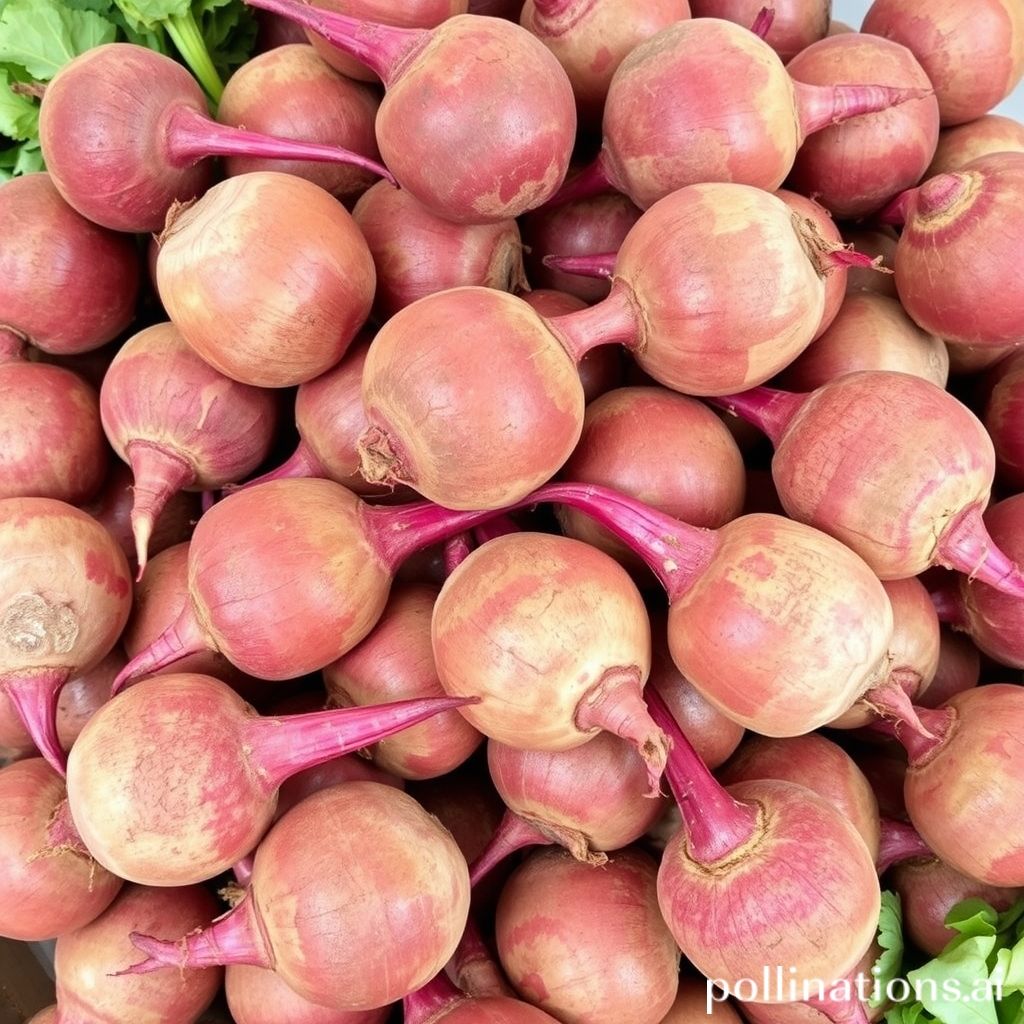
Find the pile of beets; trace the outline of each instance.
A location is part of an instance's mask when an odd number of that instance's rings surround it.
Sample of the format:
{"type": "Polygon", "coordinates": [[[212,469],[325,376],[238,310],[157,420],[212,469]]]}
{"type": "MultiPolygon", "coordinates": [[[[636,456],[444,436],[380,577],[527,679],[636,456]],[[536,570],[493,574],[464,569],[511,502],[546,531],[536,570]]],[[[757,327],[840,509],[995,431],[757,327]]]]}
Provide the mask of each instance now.
{"type": "MultiPolygon", "coordinates": [[[[262,17],[263,50],[233,76],[216,111],[182,65],[127,42],[102,45],[69,62],[45,89],[39,126],[47,170],[0,185],[0,749],[0,936],[56,943],[57,1002],[33,1024],[194,1024],[213,1006],[235,1024],[694,1024],[705,1016],[706,976],[730,991],[778,966],[798,985],[868,974],[878,954],[880,878],[901,895],[909,938],[932,955],[946,944],[945,912],[968,896],[1006,908],[1024,893],[1024,252],[1024,125],[990,113],[1024,73],[1024,9],[1019,0],[875,0],[860,33],[830,20],[829,0],[489,0],[247,0],[262,17]]],[[[856,1024],[873,1012],[858,1000],[766,998],[717,1006],[721,1024],[856,1024]]]]}

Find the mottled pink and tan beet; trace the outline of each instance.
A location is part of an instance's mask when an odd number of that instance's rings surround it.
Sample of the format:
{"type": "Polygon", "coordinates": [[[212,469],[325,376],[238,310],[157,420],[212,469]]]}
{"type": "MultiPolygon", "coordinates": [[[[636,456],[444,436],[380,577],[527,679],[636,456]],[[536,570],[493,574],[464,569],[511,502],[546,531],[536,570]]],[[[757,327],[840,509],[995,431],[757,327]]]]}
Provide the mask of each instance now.
{"type": "Polygon", "coordinates": [[[795,736],[816,729],[848,709],[864,693],[886,677],[893,622],[891,605],[881,584],[865,562],[843,544],[814,529],[773,514],[747,514],[715,531],[694,528],[628,497],[597,485],[551,484],[534,493],[533,500],[556,501],[582,510],[628,542],[655,574],[669,595],[668,637],[673,662],[702,695],[735,722],[768,736],[795,736]],[[836,645],[835,635],[844,635],[844,644],[836,645]]]}
{"type": "MultiPolygon", "coordinates": [[[[774,0],[770,7],[774,16],[772,23],[763,39],[779,56],[783,62],[787,62],[798,53],[825,36],[829,30],[831,5],[830,0],[774,0]]],[[[751,30],[765,4],[758,0],[690,0],[694,17],[706,17],[724,19],[751,30]]]]}
{"type": "Polygon", "coordinates": [[[782,503],[792,518],[819,528],[849,545],[884,579],[906,579],[935,564],[957,569],[1011,593],[1024,593],[1024,573],[992,543],[981,519],[989,497],[996,466],[993,446],[982,424],[969,409],[939,387],[917,376],[888,371],[860,371],[841,376],[808,395],[761,387],[717,402],[758,426],[776,445],[771,471],[782,503]]]}
{"type": "Polygon", "coordinates": [[[270,967],[302,998],[340,1010],[370,1010],[390,1003],[421,987],[441,969],[454,951],[468,916],[470,891],[467,867],[450,834],[402,791],[370,782],[353,782],[321,791],[296,806],[273,827],[257,848],[248,895],[229,913],[205,929],[163,941],[136,930],[131,939],[148,957],[130,968],[130,974],[176,974],[181,967],[219,964],[245,964],[270,967]],[[378,969],[384,957],[389,970],[378,969]]]}
{"type": "Polygon", "coordinates": [[[343,709],[292,716],[261,717],[230,688],[210,676],[179,674],[147,679],[104,707],[89,721],[72,750],[69,766],[69,801],[76,826],[96,859],[125,879],[151,885],[187,884],[211,878],[252,851],[273,819],[279,786],[294,773],[357,749],[463,702],[454,698],[402,702],[381,707],[343,709]]]}
{"type": "Polygon", "coordinates": [[[195,353],[172,323],[159,323],[131,337],[120,350],[106,373],[100,395],[100,408],[105,434],[119,456],[132,467],[133,476],[133,505],[131,517],[140,579],[148,561],[148,541],[168,499],[180,489],[214,490],[244,478],[264,460],[270,448],[277,419],[276,397],[268,391],[239,383],[217,371],[195,353]]]}
{"type": "MultiPolygon", "coordinates": [[[[880,895],[873,859],[853,823],[833,806],[804,787],[777,780],[748,780],[724,789],[701,762],[655,690],[647,696],[652,715],[673,742],[665,772],[683,817],[683,826],[666,845],[658,875],[658,900],[663,916],[684,955],[704,974],[734,987],[736,980],[755,977],[777,963],[797,985],[815,979],[842,977],[856,965],[876,937],[880,895]]],[[[775,992],[775,1001],[785,1001],[784,995],[775,992]]]]}
{"type": "Polygon", "coordinates": [[[0,769],[0,800],[4,809],[0,824],[0,935],[24,941],[45,941],[87,924],[105,910],[121,888],[122,880],[97,865],[87,852],[71,821],[63,779],[41,758],[29,758],[0,769]]]}
{"type": "Polygon", "coordinates": [[[188,601],[164,631],[136,653],[117,680],[116,687],[204,650],[220,651],[235,668],[261,679],[284,680],[319,671],[367,636],[384,609],[395,571],[408,556],[491,517],[490,511],[456,513],[425,502],[396,507],[370,506],[339,484],[315,478],[276,479],[237,491],[207,510],[197,526],[188,551],[188,601]]]}
{"type": "Polygon", "coordinates": [[[276,971],[263,967],[235,964],[227,967],[225,974],[225,990],[228,1006],[234,1024],[338,1024],[384,1024],[391,1010],[388,1006],[366,1011],[341,1011],[311,1003],[295,993],[276,971]]]}
{"type": "MultiPolygon", "coordinates": [[[[229,79],[218,107],[218,118],[222,123],[280,138],[346,148],[376,162],[380,157],[373,128],[380,101],[369,87],[335,73],[309,45],[291,44],[270,49],[245,63],[229,79]]],[[[379,178],[374,171],[354,165],[291,160],[266,156],[236,155],[225,158],[224,169],[231,176],[257,171],[276,171],[306,178],[342,200],[358,196],[379,178]]]]}
{"type": "Polygon", "coordinates": [[[802,736],[780,739],[749,736],[731,761],[716,774],[725,786],[761,779],[771,779],[793,783],[814,792],[852,822],[874,860],[878,853],[880,832],[878,804],[868,780],[849,756],[838,746],[819,734],[813,733],[802,736]]]}
{"type": "Polygon", "coordinates": [[[999,363],[993,373],[994,381],[983,415],[984,423],[995,447],[998,473],[1001,479],[1017,492],[1024,488],[1024,352],[1015,352],[999,363]]]}
{"type": "Polygon", "coordinates": [[[651,788],[656,793],[666,751],[663,735],[652,725],[641,696],[650,668],[650,626],[642,598],[626,572],[606,554],[570,538],[525,532],[498,537],[473,552],[448,579],[435,605],[432,633],[436,670],[446,693],[480,697],[480,703],[462,709],[466,719],[488,737],[524,749],[559,751],[581,746],[604,728],[633,743],[647,763],[651,788]]]}
{"type": "Polygon", "coordinates": [[[130,43],[109,43],[89,50],[63,66],[48,86],[40,113],[40,141],[50,175],[63,198],[82,215],[103,226],[124,232],[159,231],[174,203],[191,201],[208,189],[212,175],[211,156],[248,155],[357,164],[378,174],[388,173],[379,163],[338,147],[279,139],[229,127],[209,119],[205,95],[185,68],[160,53],[130,43]]]}
{"type": "Polygon", "coordinates": [[[157,264],[157,286],[169,317],[195,352],[217,370],[237,381],[261,387],[286,387],[308,381],[332,368],[342,357],[369,313],[375,285],[375,273],[370,252],[349,212],[336,200],[312,182],[277,172],[256,172],[220,182],[195,204],[172,211],[163,234],[157,264]]]}
{"type": "Polygon", "coordinates": [[[858,290],[844,296],[841,307],[829,328],[778,377],[780,385],[796,391],[811,391],[847,373],[865,370],[885,370],[916,375],[944,389],[949,375],[949,353],[942,340],[918,327],[905,313],[897,300],[874,291],[858,290]]]}
{"type": "Polygon", "coordinates": [[[49,174],[39,173],[8,181],[0,189],[0,234],[8,240],[0,254],[0,324],[44,351],[60,354],[86,353],[103,345],[129,326],[134,316],[140,277],[138,256],[133,240],[92,223],[65,202],[49,174]]]}
{"type": "Polygon", "coordinates": [[[962,874],[935,857],[924,859],[916,859],[895,865],[889,875],[890,884],[901,897],[904,926],[907,935],[916,946],[932,957],[936,957],[958,933],[945,926],[945,917],[955,905],[966,899],[981,899],[998,911],[1007,910],[1024,894],[1024,890],[1016,887],[999,887],[983,883],[962,874]]]}
{"type": "Polygon", "coordinates": [[[862,699],[830,724],[834,728],[857,728],[868,724],[878,716],[898,718],[907,727],[917,727],[909,703],[916,703],[929,687],[937,669],[940,650],[940,628],[939,619],[927,589],[918,579],[912,577],[904,580],[892,580],[882,583],[893,609],[894,629],[888,652],[889,667],[886,680],[864,695],[862,699]]]}
{"type": "Polygon", "coordinates": [[[839,218],[858,219],[878,210],[895,194],[918,184],[933,158],[939,134],[939,106],[926,73],[908,48],[874,35],[851,33],[824,39],[803,50],[788,63],[787,72],[798,82],[825,88],[841,81],[845,85],[877,86],[920,91],[919,98],[826,128],[808,137],[799,148],[788,183],[794,190],[812,196],[839,218]]]}
{"type": "MultiPolygon", "coordinates": [[[[982,651],[1002,664],[1016,668],[1024,668],[1024,602],[1020,595],[1003,593],[979,579],[960,578],[959,587],[959,626],[966,629],[974,642],[982,651]]],[[[1005,550],[1007,556],[1021,564],[1024,559],[1024,495],[1016,495],[990,507],[985,513],[984,521],[994,544],[1005,550]]]]}
{"type": "Polygon", "coordinates": [[[456,15],[432,29],[401,29],[334,13],[293,0],[248,0],[250,5],[282,14],[319,33],[345,52],[362,60],[384,81],[386,91],[376,120],[376,135],[384,161],[400,185],[436,215],[458,223],[485,223],[515,217],[549,200],[565,177],[575,137],[576,117],[571,84],[555,57],[531,33],[505,20],[456,15]]]}
{"type": "Polygon", "coordinates": [[[224,974],[219,970],[184,970],[143,977],[118,974],[138,956],[128,937],[133,930],[143,930],[173,937],[202,926],[219,909],[215,898],[202,887],[152,888],[128,885],[105,913],[86,926],[58,937],[55,955],[58,1009],[57,1024],[91,1024],[97,1022],[141,1018],[156,1024],[195,1024],[214,998],[224,974]]]}
{"type": "Polygon", "coordinates": [[[584,125],[596,126],[600,123],[608,90],[614,74],[624,59],[639,45],[673,23],[690,17],[690,6],[687,0],[656,0],[638,6],[627,0],[592,0],[584,4],[570,0],[525,0],[519,20],[521,25],[541,40],[554,55],[565,70],[572,85],[580,121],[584,125]]]}
{"type": "Polygon", "coordinates": [[[43,498],[11,498],[0,501],[0,685],[17,708],[39,751],[61,775],[66,761],[56,731],[56,710],[60,688],[71,678],[94,667],[110,652],[123,628],[131,608],[131,583],[125,556],[104,528],[87,514],[61,502],[43,498]]]}
{"type": "MultiPolygon", "coordinates": [[[[100,424],[98,397],[94,389],[77,375],[61,367],[0,355],[0,498],[27,497],[50,498],[78,505],[93,498],[102,485],[108,469],[108,451],[100,424]]],[[[12,336],[0,327],[0,335],[12,336]]]]}
{"type": "Polygon", "coordinates": [[[1016,829],[979,830],[979,807],[991,821],[1017,822],[1024,813],[1024,794],[1019,783],[1020,736],[1024,721],[1024,690],[1013,684],[991,684],[956,693],[942,710],[918,709],[919,716],[932,735],[931,739],[903,730],[897,736],[908,749],[910,763],[903,790],[910,819],[924,841],[944,863],[977,880],[996,886],[1024,886],[1024,844],[1016,829]]]}
{"type": "Polygon", "coordinates": [[[508,811],[482,855],[470,867],[474,883],[509,854],[528,845],[560,844],[577,859],[594,865],[607,863],[605,852],[619,850],[642,837],[666,809],[664,799],[651,796],[647,765],[638,752],[625,740],[604,731],[580,747],[562,751],[527,751],[492,740],[487,747],[490,775],[508,811]]]}
{"type": "Polygon", "coordinates": [[[982,116],[1010,94],[1024,72],[1024,12],[1014,0],[980,0],[969,8],[942,0],[875,0],[864,19],[862,31],[888,38],[906,46],[920,62],[935,88],[944,126],[961,124],[982,116]]]}
{"type": "Polygon", "coordinates": [[[794,359],[814,337],[824,313],[826,275],[835,246],[818,246],[819,238],[804,222],[795,223],[792,211],[779,198],[746,185],[702,184],[679,190],[661,201],[636,223],[617,252],[611,296],[584,316],[552,322],[578,340],[576,325],[590,334],[595,326],[628,324],[626,338],[640,367],[663,385],[690,395],[721,394],[731,381],[741,381],[744,388],[767,379],[794,359]]]}
{"type": "Polygon", "coordinates": [[[573,360],[539,316],[520,298],[483,288],[462,288],[429,296],[400,311],[378,332],[365,362],[362,397],[370,427],[359,440],[363,476],[372,483],[405,482],[431,500],[454,509],[500,508],[522,498],[551,477],[570,455],[579,438],[583,419],[583,390],[573,360]],[[481,344],[481,339],[499,339],[501,344],[481,344]]]}
{"type": "Polygon", "coordinates": [[[511,218],[484,224],[457,224],[433,214],[408,192],[394,187],[389,182],[380,182],[361,197],[353,210],[353,216],[369,247],[377,271],[376,312],[382,321],[424,296],[448,289],[465,286],[478,286],[513,292],[527,285],[523,268],[523,246],[518,226],[511,218]]]}
{"type": "Polygon", "coordinates": [[[640,850],[620,851],[598,870],[579,862],[561,849],[536,851],[505,885],[497,910],[496,933],[500,961],[518,994],[564,1021],[592,1020],[607,1012],[608,1019],[628,1019],[639,1024],[658,1024],[673,1003],[677,991],[679,952],[657,906],[657,863],[640,850]]]}
{"type": "MultiPolygon", "coordinates": [[[[394,588],[378,623],[363,641],[324,669],[324,681],[329,699],[339,708],[426,697],[441,697],[446,693],[437,675],[431,643],[431,619],[439,588],[428,585],[406,585],[394,588]]],[[[407,779],[431,778],[447,774],[466,760],[484,739],[455,709],[378,743],[370,753],[378,767],[407,779]]]]}
{"type": "MultiPolygon", "coordinates": [[[[607,392],[587,407],[580,440],[562,471],[563,478],[614,488],[693,526],[716,528],[737,517],[743,506],[746,477],[741,453],[724,423],[701,402],[658,387],[626,387],[607,392]]],[[[566,507],[558,514],[566,534],[599,548],[634,570],[642,566],[641,560],[623,543],[584,514],[566,507]]]]}
{"type": "Polygon", "coordinates": [[[644,209],[681,187],[702,182],[734,182],[772,191],[780,187],[791,169],[797,152],[807,135],[852,117],[889,108],[922,95],[922,89],[891,88],[883,85],[809,85],[794,81],[773,49],[747,28],[714,17],[676,22],[636,48],[623,60],[610,85],[603,118],[604,143],[598,159],[556,194],[554,202],[593,194],[612,186],[644,209]]]}
{"type": "Polygon", "coordinates": [[[940,174],[961,171],[970,163],[981,157],[1000,152],[1013,152],[1024,153],[1024,125],[1012,118],[994,114],[988,114],[972,121],[940,132],[938,144],[933,160],[924,177],[929,178],[940,174]]]}
{"type": "Polygon", "coordinates": [[[995,348],[1018,344],[1024,335],[1024,285],[1012,270],[1024,249],[1024,233],[1013,211],[1019,210],[1024,194],[1024,153],[996,153],[977,159],[962,171],[939,175],[894,200],[889,218],[904,225],[897,249],[895,265],[899,297],[908,314],[925,330],[958,345],[995,348]]]}
{"type": "MultiPolygon", "coordinates": [[[[407,1024],[557,1024],[556,1019],[530,1003],[517,1000],[506,982],[501,984],[501,991],[477,992],[464,988],[456,988],[449,979],[446,972],[442,971],[424,987],[403,999],[403,1021],[407,1024]]],[[[500,968],[494,968],[500,975],[500,968]]]]}

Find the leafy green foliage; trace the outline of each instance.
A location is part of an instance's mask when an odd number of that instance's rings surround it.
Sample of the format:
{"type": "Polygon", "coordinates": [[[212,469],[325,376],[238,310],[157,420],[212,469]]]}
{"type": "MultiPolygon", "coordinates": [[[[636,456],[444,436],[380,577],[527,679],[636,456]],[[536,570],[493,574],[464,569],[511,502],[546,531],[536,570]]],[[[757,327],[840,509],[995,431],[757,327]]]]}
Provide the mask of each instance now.
{"type": "Polygon", "coordinates": [[[958,933],[938,956],[906,974],[912,990],[907,999],[889,1011],[885,1018],[888,1024],[1024,1024],[1024,899],[1001,914],[980,899],[962,901],[947,914],[946,925],[958,933]]]}

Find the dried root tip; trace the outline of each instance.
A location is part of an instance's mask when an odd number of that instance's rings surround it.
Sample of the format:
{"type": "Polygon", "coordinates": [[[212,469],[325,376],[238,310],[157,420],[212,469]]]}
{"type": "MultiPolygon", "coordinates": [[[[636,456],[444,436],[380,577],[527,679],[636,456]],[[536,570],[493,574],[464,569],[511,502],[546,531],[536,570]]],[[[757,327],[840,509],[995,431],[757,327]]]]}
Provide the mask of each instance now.
{"type": "Polygon", "coordinates": [[[397,483],[405,483],[402,461],[394,449],[389,435],[379,428],[370,426],[360,437],[357,444],[357,450],[360,460],[360,473],[368,483],[392,486],[397,483]]]}
{"type": "Polygon", "coordinates": [[[527,815],[520,815],[532,826],[555,845],[559,845],[570,853],[575,860],[595,866],[603,866],[609,861],[606,853],[592,849],[589,838],[583,832],[527,815]]]}
{"type": "Polygon", "coordinates": [[[195,204],[196,198],[184,201],[173,201],[166,215],[163,229],[156,237],[157,246],[162,247],[166,240],[173,235],[176,225],[182,214],[195,204]]]}

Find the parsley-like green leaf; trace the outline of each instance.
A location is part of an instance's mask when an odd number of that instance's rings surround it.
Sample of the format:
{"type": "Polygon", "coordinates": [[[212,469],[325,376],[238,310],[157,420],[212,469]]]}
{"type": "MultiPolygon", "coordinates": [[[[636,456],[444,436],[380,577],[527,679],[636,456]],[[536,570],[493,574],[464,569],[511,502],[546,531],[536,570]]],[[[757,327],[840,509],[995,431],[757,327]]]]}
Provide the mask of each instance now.
{"type": "Polygon", "coordinates": [[[9,0],[0,14],[0,62],[19,65],[36,81],[49,81],[63,65],[87,50],[116,39],[116,26],[95,12],[69,9],[57,0],[9,0]]]}
{"type": "Polygon", "coordinates": [[[902,908],[899,894],[889,891],[884,891],[881,898],[881,908],[877,940],[882,952],[872,967],[872,974],[876,982],[874,989],[877,997],[868,1001],[869,1009],[875,1009],[888,1001],[886,990],[891,981],[900,975],[904,949],[904,942],[902,930],[902,908]]]}
{"type": "Polygon", "coordinates": [[[997,943],[995,935],[961,936],[949,944],[941,955],[907,975],[924,1009],[945,1024],[999,1024],[989,977],[988,958],[997,943]]]}

